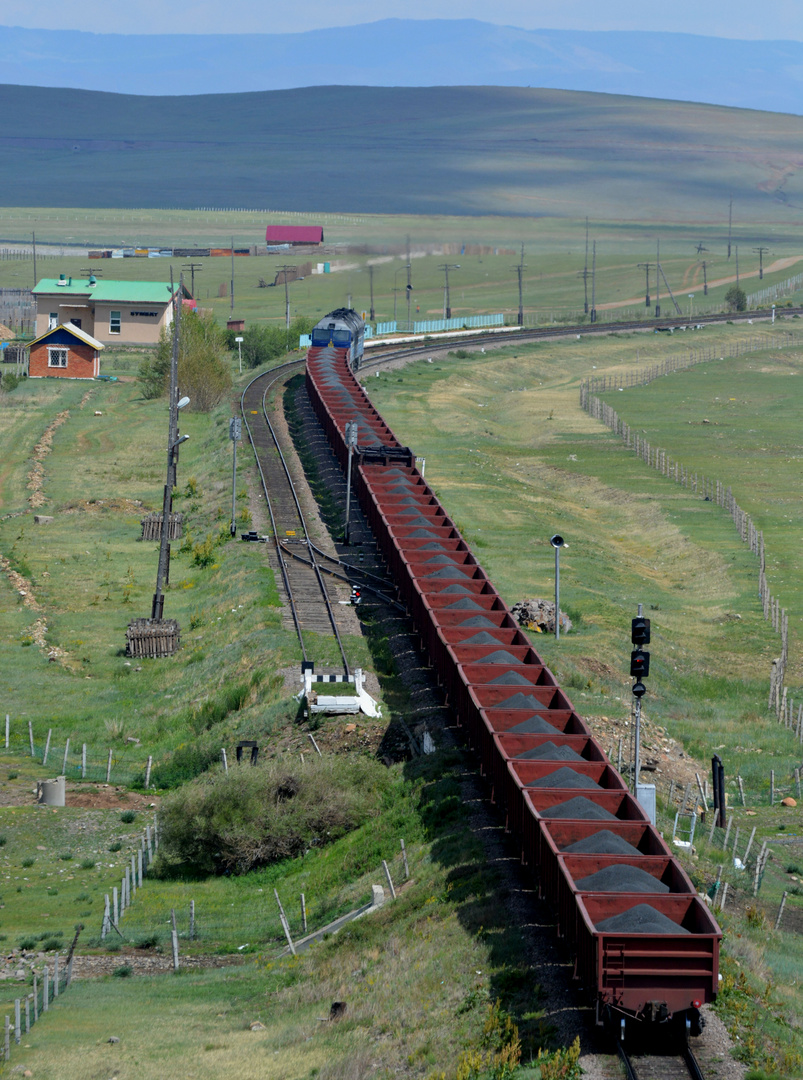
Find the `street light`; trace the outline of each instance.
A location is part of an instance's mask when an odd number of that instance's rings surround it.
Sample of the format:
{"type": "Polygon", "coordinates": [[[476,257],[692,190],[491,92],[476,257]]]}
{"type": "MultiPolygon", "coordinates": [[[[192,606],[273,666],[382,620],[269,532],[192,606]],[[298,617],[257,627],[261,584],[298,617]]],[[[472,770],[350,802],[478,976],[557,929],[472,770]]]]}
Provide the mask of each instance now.
{"type": "Polygon", "coordinates": [[[244,340],[242,336],[235,337],[235,341],[238,345],[239,365],[239,369],[240,375],[242,372],[242,358],[241,347],[243,340],[244,340]]]}
{"type": "Polygon", "coordinates": [[[187,396],[183,396],[177,403],[176,410],[181,410],[190,404],[190,398],[187,396]]]}
{"type": "Polygon", "coordinates": [[[445,276],[444,297],[444,319],[451,319],[450,293],[449,288],[449,270],[460,268],[460,264],[443,264],[438,268],[444,271],[445,276]]]}
{"type": "Polygon", "coordinates": [[[560,548],[568,546],[561,535],[555,534],[550,538],[550,542],[555,550],[555,639],[559,640],[560,633],[559,628],[559,618],[560,614],[559,605],[559,584],[560,580],[559,573],[559,554],[560,548]]]}
{"type": "Polygon", "coordinates": [[[174,450],[190,438],[189,434],[185,434],[180,436],[172,445],[171,450],[174,450]]]}

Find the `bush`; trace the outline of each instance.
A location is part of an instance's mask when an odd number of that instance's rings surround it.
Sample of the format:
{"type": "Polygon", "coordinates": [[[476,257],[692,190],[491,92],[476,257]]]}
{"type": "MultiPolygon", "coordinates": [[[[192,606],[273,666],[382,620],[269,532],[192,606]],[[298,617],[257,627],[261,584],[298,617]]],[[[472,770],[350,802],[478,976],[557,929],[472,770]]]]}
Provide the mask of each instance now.
{"type": "Polygon", "coordinates": [[[303,765],[274,759],[256,767],[234,765],[227,774],[219,770],[200,778],[167,797],[160,808],[161,852],[166,858],[204,872],[243,872],[303,853],[306,849],[332,842],[366,822],[389,795],[393,780],[383,765],[367,758],[320,758],[303,765]]]}
{"type": "Polygon", "coordinates": [[[129,964],[124,964],[114,969],[112,973],[113,977],[124,978],[130,977],[133,973],[133,969],[129,964]]]}
{"type": "Polygon", "coordinates": [[[10,371],[2,374],[2,390],[6,392],[11,392],[18,386],[21,381],[21,377],[10,371]]]}
{"type": "Polygon", "coordinates": [[[747,297],[745,291],[738,286],[733,285],[726,291],[724,299],[729,311],[744,311],[747,307],[747,297]]]}
{"type": "Polygon", "coordinates": [[[125,809],[120,814],[120,820],[124,823],[129,824],[135,821],[137,816],[135,811],[131,809],[125,809]]]}
{"type": "MultiPolygon", "coordinates": [[[[313,325],[311,319],[299,317],[293,320],[289,329],[282,325],[251,325],[243,332],[242,353],[243,365],[249,368],[256,368],[284,356],[287,351],[297,348],[299,335],[309,333],[313,325]]],[[[236,350],[236,345],[233,340],[234,332],[231,332],[231,348],[236,350]]]]}
{"type": "MultiPolygon", "coordinates": [[[[231,377],[225,357],[226,345],[225,336],[211,314],[200,314],[186,309],[181,312],[181,330],[178,370],[179,385],[182,393],[189,396],[193,410],[208,412],[222,399],[231,384],[231,377]]],[[[172,331],[164,328],[158,346],[152,355],[146,357],[141,363],[138,378],[144,397],[151,400],[160,397],[167,392],[172,351],[172,331]]]]}
{"type": "Polygon", "coordinates": [[[86,858],[81,861],[80,866],[81,870],[90,870],[95,869],[96,864],[94,860],[90,858],[86,858]]]}

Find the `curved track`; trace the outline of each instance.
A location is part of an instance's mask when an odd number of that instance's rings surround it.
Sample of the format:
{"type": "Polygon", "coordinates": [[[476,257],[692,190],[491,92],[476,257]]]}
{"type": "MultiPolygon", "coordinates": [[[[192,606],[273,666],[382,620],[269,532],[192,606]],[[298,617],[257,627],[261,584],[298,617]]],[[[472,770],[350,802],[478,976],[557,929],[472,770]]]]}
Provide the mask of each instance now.
{"type": "Polygon", "coordinates": [[[348,659],[339,633],[333,603],[317,559],[323,554],[310,540],[306,523],[287,463],[268,413],[266,399],[271,388],[286,379],[302,366],[299,362],[282,365],[253,379],[244,389],[241,399],[241,407],[248,436],[254,451],[270,517],[276,556],[304,660],[311,660],[304,633],[333,634],[338,644],[345,675],[350,676],[348,659]]]}

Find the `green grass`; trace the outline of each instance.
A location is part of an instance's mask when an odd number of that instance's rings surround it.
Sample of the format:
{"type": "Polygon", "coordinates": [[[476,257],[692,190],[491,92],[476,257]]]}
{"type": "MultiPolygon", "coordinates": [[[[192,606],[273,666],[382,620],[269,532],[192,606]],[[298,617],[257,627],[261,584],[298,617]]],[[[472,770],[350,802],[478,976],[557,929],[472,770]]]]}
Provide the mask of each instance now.
{"type": "MultiPolygon", "coordinates": [[[[459,755],[442,754],[404,768],[410,803],[404,824],[410,835],[411,881],[380,912],[353,924],[294,959],[277,960],[273,948],[242,967],[150,979],[111,978],[100,982],[77,983],[11,1056],[45,1079],[69,1073],[80,1078],[111,1068],[115,1055],[123,1054],[142,1079],[193,1074],[197,1077],[265,1075],[269,1077],[344,1076],[375,1063],[378,1076],[390,1076],[401,1067],[452,1072],[462,1049],[479,1038],[489,1004],[498,999],[520,1028],[526,1061],[551,1038],[543,1016],[535,971],[522,962],[521,934],[506,918],[496,870],[486,864],[477,838],[468,827],[468,810],[460,801],[459,774],[466,768],[459,755]],[[321,1024],[334,1000],[347,1000],[348,1012],[340,1024],[321,1024]],[[266,1031],[249,1030],[255,1020],[265,1025],[266,1031]],[[121,1039],[119,1046],[106,1043],[111,1034],[121,1039]]],[[[368,844],[373,868],[365,880],[379,882],[377,858],[383,845],[368,836],[347,838],[316,857],[342,878],[360,845],[368,844]]],[[[262,879],[251,875],[238,884],[243,889],[276,881],[289,912],[291,879],[262,879]]],[[[396,840],[398,809],[377,818],[378,835],[396,840]]],[[[266,887],[261,902],[275,924],[273,899],[266,887]]],[[[151,887],[150,882],[131,910],[132,918],[151,887]]]]}

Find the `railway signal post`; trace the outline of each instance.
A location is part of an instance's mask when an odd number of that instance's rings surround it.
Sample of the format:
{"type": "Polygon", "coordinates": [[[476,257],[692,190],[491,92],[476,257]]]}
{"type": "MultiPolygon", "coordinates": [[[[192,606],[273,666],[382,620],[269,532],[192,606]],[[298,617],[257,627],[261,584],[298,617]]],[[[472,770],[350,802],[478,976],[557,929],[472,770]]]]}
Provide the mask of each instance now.
{"type": "Polygon", "coordinates": [[[344,541],[347,545],[350,541],[350,510],[351,488],[352,453],[357,444],[358,432],[358,425],[356,421],[352,421],[345,424],[345,440],[348,450],[347,477],[346,504],[344,531],[344,541]]]}
{"type": "Polygon", "coordinates": [[[631,641],[635,648],[631,651],[630,674],[636,679],[631,689],[635,699],[633,772],[633,792],[636,799],[648,813],[653,824],[655,823],[655,785],[642,785],[639,781],[641,768],[640,751],[641,700],[647,690],[642,680],[649,676],[650,653],[642,647],[650,643],[650,619],[643,617],[643,604],[638,604],[638,615],[631,622],[631,641]]]}
{"type": "Polygon", "coordinates": [[[236,536],[236,479],[237,457],[237,442],[241,439],[242,431],[242,420],[238,417],[230,418],[229,429],[229,437],[233,445],[233,470],[232,493],[232,514],[230,528],[230,536],[236,536]]]}
{"type": "Polygon", "coordinates": [[[559,554],[561,547],[568,546],[561,535],[555,534],[550,538],[550,542],[555,551],[555,639],[559,641],[560,633],[559,624],[560,618],[559,599],[560,579],[559,554]]]}

